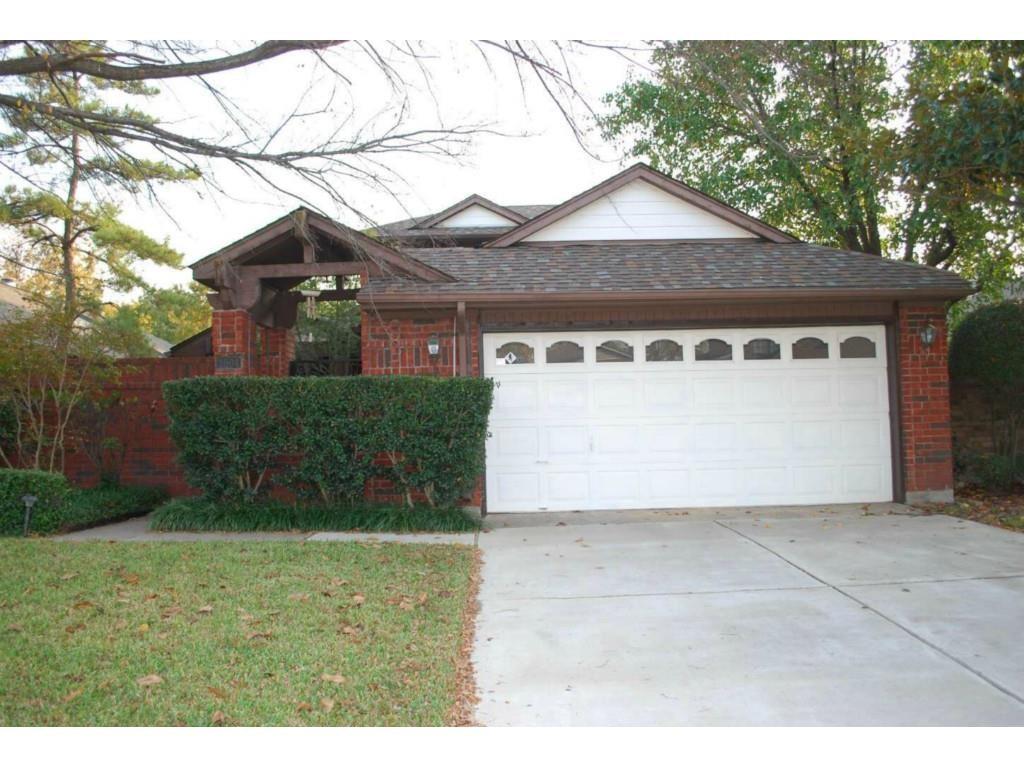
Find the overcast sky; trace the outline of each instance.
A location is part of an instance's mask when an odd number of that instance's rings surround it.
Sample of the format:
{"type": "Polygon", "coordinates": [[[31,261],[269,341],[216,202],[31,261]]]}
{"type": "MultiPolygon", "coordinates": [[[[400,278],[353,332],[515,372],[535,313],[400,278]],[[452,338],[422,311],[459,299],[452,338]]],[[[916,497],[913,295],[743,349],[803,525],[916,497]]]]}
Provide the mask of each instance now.
{"type": "MultiPolygon", "coordinates": [[[[420,128],[478,123],[504,135],[477,135],[459,160],[436,157],[387,155],[386,162],[406,180],[388,186],[395,197],[340,177],[336,184],[352,206],[381,222],[436,212],[474,192],[502,204],[557,203],[615,173],[631,160],[591,131],[584,151],[552,100],[530,79],[524,89],[510,61],[495,53],[489,67],[475,50],[461,44],[433,44],[424,51],[431,57],[417,62],[395,55],[394,62],[412,85],[402,93],[408,100],[406,126],[420,128]],[[431,73],[427,81],[419,73],[420,63],[431,73]]],[[[272,125],[300,103],[311,110],[330,103],[330,113],[297,123],[279,146],[310,141],[341,124],[343,131],[371,130],[394,115],[398,101],[379,72],[363,55],[345,50],[333,62],[352,82],[338,89],[338,80],[302,54],[295,54],[241,73],[221,75],[213,83],[263,126],[272,125]]],[[[298,202],[232,170],[215,167],[210,169],[221,191],[202,184],[163,189],[158,206],[145,201],[126,204],[126,219],[156,236],[167,237],[189,264],[295,208],[298,202]]],[[[211,96],[192,85],[163,85],[163,92],[149,107],[152,112],[195,134],[217,137],[235,130],[211,96]]],[[[573,62],[578,85],[593,105],[640,68],[613,52],[580,52],[573,62]]],[[[157,285],[181,284],[189,280],[189,271],[147,267],[143,274],[157,285]]],[[[341,221],[359,226],[358,218],[304,187],[291,185],[341,221]]]]}

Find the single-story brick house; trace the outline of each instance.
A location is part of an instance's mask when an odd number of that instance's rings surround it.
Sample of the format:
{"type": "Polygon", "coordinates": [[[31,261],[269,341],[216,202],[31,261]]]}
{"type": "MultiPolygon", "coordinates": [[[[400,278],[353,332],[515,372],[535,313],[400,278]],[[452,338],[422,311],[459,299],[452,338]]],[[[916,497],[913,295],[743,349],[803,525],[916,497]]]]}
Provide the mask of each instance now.
{"type": "Polygon", "coordinates": [[[498,383],[481,502],[489,512],[941,500],[951,499],[953,489],[945,308],[974,289],[950,272],[804,242],[642,164],[634,166],[558,205],[507,206],[473,195],[438,213],[383,226],[370,237],[302,208],[192,265],[195,278],[215,291],[211,346],[216,374],[286,374],[294,349],[294,322],[302,297],[294,288],[308,276],[337,276],[338,286],[315,299],[355,299],[361,307],[362,373],[493,377],[498,383]]]}

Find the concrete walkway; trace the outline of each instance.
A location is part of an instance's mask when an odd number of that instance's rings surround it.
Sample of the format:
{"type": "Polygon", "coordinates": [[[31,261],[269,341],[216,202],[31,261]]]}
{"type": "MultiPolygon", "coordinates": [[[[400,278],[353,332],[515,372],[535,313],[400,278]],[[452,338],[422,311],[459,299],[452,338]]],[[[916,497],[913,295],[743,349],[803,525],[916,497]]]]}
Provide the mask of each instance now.
{"type": "Polygon", "coordinates": [[[481,696],[477,716],[483,725],[1024,725],[1024,535],[944,516],[913,516],[911,509],[891,504],[886,508],[701,511],[697,514],[637,513],[534,519],[531,527],[510,516],[488,518],[496,530],[480,537],[484,566],[474,662],[481,696]]]}
{"type": "Polygon", "coordinates": [[[162,532],[149,530],[149,515],[108,525],[91,528],[53,538],[59,541],[189,542],[195,541],[355,541],[451,544],[452,543],[474,545],[477,538],[476,533],[427,533],[411,534],[332,532],[257,532],[235,533],[199,532],[162,532]]]}

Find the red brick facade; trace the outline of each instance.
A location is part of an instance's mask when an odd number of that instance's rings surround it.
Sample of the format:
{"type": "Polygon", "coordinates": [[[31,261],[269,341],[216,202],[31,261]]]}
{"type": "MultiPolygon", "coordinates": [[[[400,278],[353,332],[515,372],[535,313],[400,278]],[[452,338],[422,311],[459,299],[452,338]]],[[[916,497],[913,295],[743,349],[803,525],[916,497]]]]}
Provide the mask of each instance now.
{"type": "Polygon", "coordinates": [[[953,492],[952,442],[948,368],[948,349],[945,304],[901,304],[898,310],[898,329],[900,414],[902,437],[904,482],[908,501],[952,500],[953,492]],[[921,338],[921,331],[930,324],[935,330],[935,341],[927,348],[921,338]]]}
{"type": "MultiPolygon", "coordinates": [[[[196,492],[187,485],[176,461],[176,451],[167,431],[168,419],[161,388],[164,381],[210,375],[213,371],[213,359],[209,357],[182,357],[178,358],[150,358],[121,361],[122,373],[116,390],[119,394],[119,405],[110,411],[110,419],[104,431],[105,436],[115,438],[124,451],[120,466],[121,482],[127,485],[164,486],[172,495],[188,495],[196,492]]],[[[65,472],[76,485],[91,486],[99,481],[99,471],[83,452],[70,452],[66,458],[65,472]]]]}
{"type": "Polygon", "coordinates": [[[251,375],[288,376],[290,364],[295,354],[295,329],[272,328],[257,324],[247,311],[238,309],[213,311],[212,320],[212,350],[216,363],[214,372],[218,375],[251,375]]]}

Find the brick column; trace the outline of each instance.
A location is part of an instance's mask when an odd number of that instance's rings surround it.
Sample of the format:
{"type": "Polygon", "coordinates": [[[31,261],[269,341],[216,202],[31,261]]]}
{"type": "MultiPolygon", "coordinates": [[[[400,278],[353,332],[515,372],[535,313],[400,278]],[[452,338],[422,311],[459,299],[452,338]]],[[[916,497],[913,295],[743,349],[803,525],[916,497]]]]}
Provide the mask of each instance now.
{"type": "Polygon", "coordinates": [[[290,364],[295,357],[296,337],[294,329],[276,328],[258,326],[258,331],[260,335],[259,356],[259,374],[269,376],[284,377],[289,375],[290,364]]]}
{"type": "Polygon", "coordinates": [[[948,348],[945,304],[940,303],[924,304],[900,304],[898,313],[899,361],[899,378],[904,479],[907,503],[944,502],[953,501],[953,471],[948,369],[948,348]],[[921,330],[930,324],[935,328],[935,341],[927,348],[920,338],[921,330]]]}
{"type": "Polygon", "coordinates": [[[250,375],[255,373],[257,330],[255,322],[247,311],[238,309],[216,310],[212,313],[212,348],[214,359],[214,374],[219,375],[250,375]]]}

